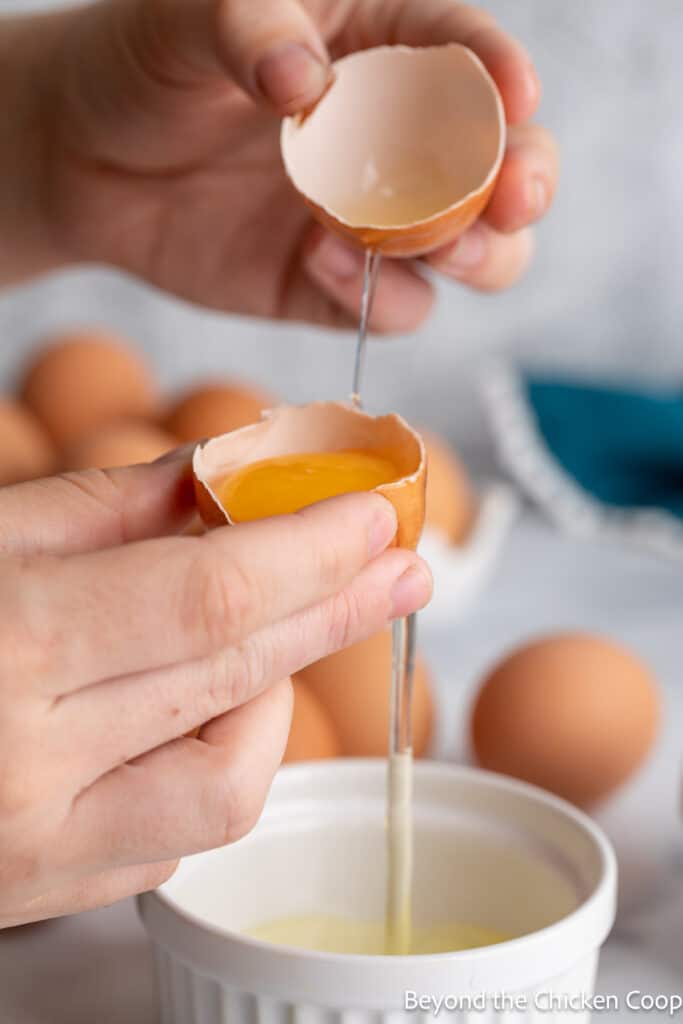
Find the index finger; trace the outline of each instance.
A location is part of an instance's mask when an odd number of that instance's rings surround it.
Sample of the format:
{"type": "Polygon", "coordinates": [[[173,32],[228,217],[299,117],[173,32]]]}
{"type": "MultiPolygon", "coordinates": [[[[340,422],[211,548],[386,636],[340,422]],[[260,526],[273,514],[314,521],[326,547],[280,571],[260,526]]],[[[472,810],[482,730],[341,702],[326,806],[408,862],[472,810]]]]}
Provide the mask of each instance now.
{"type": "Polygon", "coordinates": [[[385,44],[401,44],[421,47],[457,42],[467,46],[481,59],[499,88],[505,108],[507,120],[510,124],[529,119],[534,113],[540,100],[540,83],[531,59],[522,45],[497,25],[492,15],[478,7],[446,0],[382,0],[371,5],[369,13],[364,17],[357,15],[344,38],[345,48],[350,50],[385,44]]]}
{"type": "Polygon", "coordinates": [[[107,679],[199,658],[244,641],[253,632],[332,596],[350,583],[366,564],[388,546],[396,531],[396,515],[391,504],[379,495],[365,493],[338,497],[291,515],[216,530],[203,537],[157,539],[76,557],[41,567],[41,562],[22,566],[19,580],[9,584],[18,596],[13,605],[34,641],[35,658],[46,658],[37,670],[51,696],[58,696],[107,679]]]}

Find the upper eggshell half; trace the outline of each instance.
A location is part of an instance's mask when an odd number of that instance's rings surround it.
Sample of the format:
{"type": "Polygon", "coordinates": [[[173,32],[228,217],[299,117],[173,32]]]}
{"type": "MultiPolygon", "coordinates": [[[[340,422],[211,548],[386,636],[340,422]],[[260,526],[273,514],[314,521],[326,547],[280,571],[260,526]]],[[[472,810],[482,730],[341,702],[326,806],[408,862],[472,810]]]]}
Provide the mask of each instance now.
{"type": "Polygon", "coordinates": [[[288,176],[321,222],[331,230],[360,245],[391,256],[410,257],[420,256],[454,240],[477,218],[489,200],[502,163],[506,136],[504,107],[495,83],[477,56],[461,44],[425,48],[381,47],[355,53],[334,63],[334,83],[310,113],[284,120],[281,135],[282,156],[288,176]]]}
{"type": "Polygon", "coordinates": [[[375,489],[395,505],[398,522],[396,545],[415,550],[422,532],[425,510],[426,459],[421,439],[402,418],[394,414],[376,417],[341,403],[317,402],[302,406],[280,406],[267,413],[261,422],[224,435],[197,446],[192,460],[197,502],[202,519],[209,526],[231,524],[230,517],[218,500],[213,487],[240,468],[261,460],[298,453],[349,450],[376,451],[393,460],[400,475],[398,479],[375,489]]]}

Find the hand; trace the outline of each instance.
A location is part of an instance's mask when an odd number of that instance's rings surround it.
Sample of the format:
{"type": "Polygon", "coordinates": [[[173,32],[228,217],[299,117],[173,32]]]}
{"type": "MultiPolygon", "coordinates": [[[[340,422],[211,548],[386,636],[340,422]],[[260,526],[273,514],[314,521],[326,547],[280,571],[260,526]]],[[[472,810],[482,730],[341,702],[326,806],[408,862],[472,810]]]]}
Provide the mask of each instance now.
{"type": "MultiPolygon", "coordinates": [[[[539,101],[539,83],[527,54],[484,11],[448,0],[170,0],[104,0],[96,5],[46,18],[30,35],[51,39],[49,60],[41,53],[34,70],[40,89],[41,123],[50,126],[50,138],[41,153],[41,216],[47,225],[55,263],[88,260],[112,263],[194,302],[234,312],[346,326],[357,321],[363,256],[316,227],[284,177],[279,152],[279,116],[304,108],[320,95],[328,79],[328,60],[357,49],[384,43],[435,44],[458,40],[481,56],[500,88],[510,125],[509,144],[498,187],[484,216],[458,243],[428,257],[429,265],[449,277],[486,291],[510,286],[525,270],[533,249],[529,225],[545,213],[554,192],[558,170],[555,144],[547,132],[529,121],[539,101]]],[[[384,261],[371,327],[377,331],[403,331],[417,326],[431,309],[432,287],[411,263],[384,261]]]]}
{"type": "Polygon", "coordinates": [[[290,672],[383,628],[390,618],[421,608],[431,592],[428,572],[416,555],[388,547],[397,526],[392,506],[377,494],[348,495],[287,517],[215,531],[201,538],[170,536],[185,523],[193,501],[184,459],[176,457],[152,465],[107,473],[89,472],[0,490],[0,927],[98,906],[158,885],[172,873],[179,856],[234,841],[254,825],[286,744],[291,708],[290,672]],[[196,740],[185,735],[203,725],[196,740]]]}

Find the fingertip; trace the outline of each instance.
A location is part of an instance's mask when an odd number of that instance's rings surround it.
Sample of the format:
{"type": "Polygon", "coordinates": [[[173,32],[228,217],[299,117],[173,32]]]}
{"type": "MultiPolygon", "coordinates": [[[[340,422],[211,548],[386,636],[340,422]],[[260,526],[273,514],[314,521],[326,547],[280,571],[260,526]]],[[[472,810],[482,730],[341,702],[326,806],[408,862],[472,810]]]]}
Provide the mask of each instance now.
{"type": "Polygon", "coordinates": [[[360,526],[365,527],[367,538],[367,561],[371,560],[387,549],[395,538],[398,527],[397,513],[395,507],[386,497],[375,491],[358,491],[335,496],[304,507],[295,515],[305,519],[322,515],[324,523],[333,518],[338,531],[345,522],[348,531],[356,535],[360,526]]]}
{"type": "Polygon", "coordinates": [[[449,276],[466,280],[486,259],[489,239],[488,232],[481,221],[477,221],[453,243],[435,251],[427,257],[428,264],[436,270],[449,276]]]}
{"type": "Polygon", "coordinates": [[[429,567],[422,559],[417,558],[399,577],[392,586],[390,619],[403,618],[424,608],[430,602],[433,592],[433,576],[429,567]]]}
{"type": "Polygon", "coordinates": [[[525,274],[532,260],[534,248],[534,237],[532,229],[527,227],[510,234],[499,233],[479,220],[452,246],[438,251],[429,258],[435,270],[470,287],[486,293],[497,292],[512,286],[525,274]]]}
{"type": "Polygon", "coordinates": [[[319,100],[329,86],[331,79],[331,70],[329,61],[323,59],[306,45],[295,42],[288,42],[279,45],[267,53],[257,63],[254,74],[258,93],[283,117],[308,110],[319,100]]]}

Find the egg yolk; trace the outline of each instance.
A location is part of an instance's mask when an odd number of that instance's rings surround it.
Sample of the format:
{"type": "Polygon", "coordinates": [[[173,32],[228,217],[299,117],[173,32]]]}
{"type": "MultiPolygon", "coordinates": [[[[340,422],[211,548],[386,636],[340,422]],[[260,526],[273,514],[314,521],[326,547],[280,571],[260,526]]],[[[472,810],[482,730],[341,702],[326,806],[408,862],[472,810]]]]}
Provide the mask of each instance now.
{"type": "Polygon", "coordinates": [[[346,493],[368,491],[398,479],[400,475],[396,465],[389,459],[374,452],[347,450],[342,451],[300,454],[281,456],[252,463],[229,476],[214,488],[220,502],[235,523],[246,522],[272,516],[287,514],[328,498],[346,493]]]}

